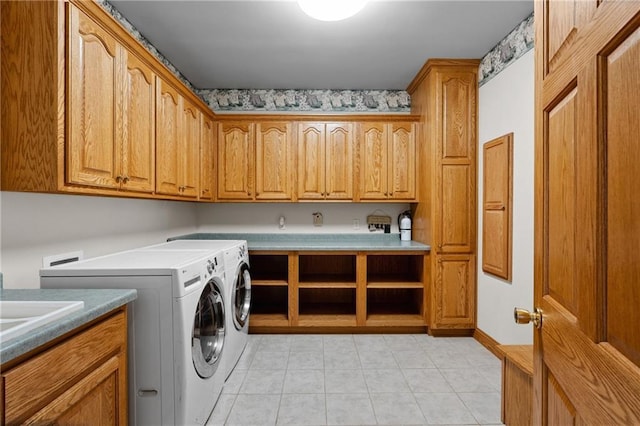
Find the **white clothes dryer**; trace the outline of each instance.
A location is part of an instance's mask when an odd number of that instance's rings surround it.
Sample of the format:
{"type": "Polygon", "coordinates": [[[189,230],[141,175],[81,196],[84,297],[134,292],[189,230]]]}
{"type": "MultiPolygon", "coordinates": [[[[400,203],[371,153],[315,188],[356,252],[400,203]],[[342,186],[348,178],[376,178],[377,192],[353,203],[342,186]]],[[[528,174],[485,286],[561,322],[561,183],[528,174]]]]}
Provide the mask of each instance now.
{"type": "Polygon", "coordinates": [[[40,270],[41,288],[132,288],[137,290],[137,299],[131,303],[128,316],[129,370],[129,423],[137,425],[205,425],[223,388],[226,371],[224,364],[226,314],[226,292],[224,282],[224,265],[222,253],[205,250],[191,251],[131,250],[40,270]]]}
{"type": "Polygon", "coordinates": [[[247,344],[251,301],[251,276],[249,270],[249,256],[246,241],[240,241],[234,246],[224,251],[224,258],[227,280],[233,283],[228,294],[227,325],[228,333],[226,363],[226,373],[227,379],[238,362],[247,344]]]}
{"type": "Polygon", "coordinates": [[[227,297],[226,345],[224,357],[226,372],[225,377],[228,378],[242,355],[248,341],[248,334],[251,298],[251,277],[249,271],[249,261],[248,246],[246,240],[174,240],[144,248],[154,250],[222,250],[224,255],[227,297]]]}

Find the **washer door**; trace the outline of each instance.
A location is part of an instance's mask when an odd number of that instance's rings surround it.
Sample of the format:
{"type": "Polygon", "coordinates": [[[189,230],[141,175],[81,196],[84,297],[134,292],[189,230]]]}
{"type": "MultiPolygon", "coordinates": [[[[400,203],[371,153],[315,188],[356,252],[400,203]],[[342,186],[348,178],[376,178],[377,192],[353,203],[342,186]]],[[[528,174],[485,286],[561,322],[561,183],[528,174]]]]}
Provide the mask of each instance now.
{"type": "Polygon", "coordinates": [[[212,279],[205,286],[199,300],[195,313],[191,347],[193,363],[198,375],[203,378],[209,378],[214,374],[218,367],[224,345],[225,331],[225,320],[224,303],[219,286],[212,279]]]}
{"type": "Polygon", "coordinates": [[[233,316],[235,327],[240,331],[248,321],[251,301],[251,278],[248,265],[246,263],[242,263],[238,271],[236,278],[232,296],[233,316]]]}

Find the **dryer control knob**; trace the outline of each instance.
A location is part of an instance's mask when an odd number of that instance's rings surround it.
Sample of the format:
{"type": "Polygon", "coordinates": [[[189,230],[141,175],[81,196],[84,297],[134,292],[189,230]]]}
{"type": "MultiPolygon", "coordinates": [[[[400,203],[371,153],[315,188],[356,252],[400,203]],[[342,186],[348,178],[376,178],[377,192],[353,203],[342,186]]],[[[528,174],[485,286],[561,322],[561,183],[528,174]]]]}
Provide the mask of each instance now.
{"type": "Polygon", "coordinates": [[[208,270],[209,274],[212,274],[214,270],[214,266],[212,261],[210,260],[208,260],[207,263],[207,272],[208,270]]]}

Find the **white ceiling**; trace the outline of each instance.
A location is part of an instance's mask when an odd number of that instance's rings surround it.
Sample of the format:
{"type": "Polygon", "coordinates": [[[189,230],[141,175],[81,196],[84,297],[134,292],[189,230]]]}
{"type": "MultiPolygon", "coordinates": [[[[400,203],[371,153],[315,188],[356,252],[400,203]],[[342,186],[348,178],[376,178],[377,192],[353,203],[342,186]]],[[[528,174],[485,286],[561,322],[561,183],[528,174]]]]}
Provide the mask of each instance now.
{"type": "Polygon", "coordinates": [[[294,1],[145,0],[109,0],[160,52],[169,59],[197,89],[371,89],[404,90],[428,58],[481,58],[517,25],[533,11],[533,0],[467,1],[448,0],[372,1],[356,16],[339,22],[320,22],[307,17],[294,1]]]}

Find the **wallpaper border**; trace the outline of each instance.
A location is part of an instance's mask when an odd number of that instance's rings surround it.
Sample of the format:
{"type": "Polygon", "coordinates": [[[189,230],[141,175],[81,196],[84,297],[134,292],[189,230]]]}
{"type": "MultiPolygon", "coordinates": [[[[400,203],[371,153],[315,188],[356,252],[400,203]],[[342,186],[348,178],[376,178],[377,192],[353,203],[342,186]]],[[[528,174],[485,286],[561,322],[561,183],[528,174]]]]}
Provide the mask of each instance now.
{"type": "Polygon", "coordinates": [[[533,12],[527,17],[482,58],[479,68],[479,86],[481,86],[490,80],[534,47],[534,15],[533,12]]]}

